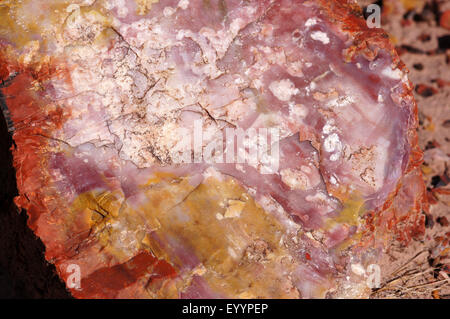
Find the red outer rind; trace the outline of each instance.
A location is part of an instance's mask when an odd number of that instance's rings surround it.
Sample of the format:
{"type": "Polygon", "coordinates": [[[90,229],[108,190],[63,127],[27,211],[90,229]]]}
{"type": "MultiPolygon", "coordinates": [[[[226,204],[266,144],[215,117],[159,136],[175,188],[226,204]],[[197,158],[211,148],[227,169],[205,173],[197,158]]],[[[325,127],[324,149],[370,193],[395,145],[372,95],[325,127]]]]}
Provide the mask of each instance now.
{"type": "MultiPolygon", "coordinates": [[[[127,262],[110,267],[102,268],[92,273],[81,281],[81,286],[86,288],[81,291],[74,290],[72,294],[76,297],[87,297],[85,296],[104,298],[113,298],[117,297],[117,292],[131,286],[139,280],[144,275],[149,272],[156,273],[148,279],[144,287],[154,283],[162,278],[175,277],[176,274],[172,267],[165,261],[160,261],[149,253],[144,251],[138,254],[127,262]],[[110,278],[115,278],[115,280],[110,280],[110,278]],[[102,293],[99,295],[100,290],[102,293]]],[[[132,294],[131,290],[129,293],[132,294]]]]}
{"type": "MultiPolygon", "coordinates": [[[[52,207],[58,207],[57,198],[51,204],[48,197],[40,191],[47,183],[46,172],[47,150],[49,142],[48,136],[52,136],[52,131],[61,127],[64,120],[63,110],[57,106],[49,107],[45,98],[40,91],[34,88],[34,83],[44,81],[57,73],[64,73],[62,64],[55,62],[48,62],[27,66],[20,64],[16,59],[9,56],[6,47],[0,53],[0,66],[2,79],[6,79],[12,73],[19,74],[2,90],[15,127],[13,138],[15,146],[12,150],[16,172],[17,185],[20,195],[15,198],[15,202],[18,207],[26,210],[28,215],[28,225],[39,237],[43,238],[43,234],[39,228],[37,222],[40,216],[50,211],[49,203],[52,207]]],[[[46,259],[54,261],[58,252],[46,245],[46,259]]]]}

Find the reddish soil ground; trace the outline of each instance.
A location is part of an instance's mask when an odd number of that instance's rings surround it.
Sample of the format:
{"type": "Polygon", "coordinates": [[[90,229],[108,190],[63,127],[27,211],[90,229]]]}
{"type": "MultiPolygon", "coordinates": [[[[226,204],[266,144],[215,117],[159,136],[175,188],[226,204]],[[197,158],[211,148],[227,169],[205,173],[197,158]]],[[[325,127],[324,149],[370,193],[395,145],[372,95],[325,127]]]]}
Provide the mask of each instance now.
{"type": "Polygon", "coordinates": [[[424,237],[413,241],[406,247],[394,242],[387,250],[382,261],[382,288],[374,291],[372,298],[450,298],[450,245],[450,208],[450,177],[449,173],[450,135],[450,0],[401,0],[363,1],[358,2],[364,7],[374,2],[382,7],[382,26],[389,34],[396,45],[401,58],[410,70],[410,79],[415,86],[415,94],[419,109],[420,126],[419,131],[421,149],[425,150],[423,170],[428,188],[428,193],[431,206],[429,212],[423,212],[426,216],[426,233],[424,237]]]}

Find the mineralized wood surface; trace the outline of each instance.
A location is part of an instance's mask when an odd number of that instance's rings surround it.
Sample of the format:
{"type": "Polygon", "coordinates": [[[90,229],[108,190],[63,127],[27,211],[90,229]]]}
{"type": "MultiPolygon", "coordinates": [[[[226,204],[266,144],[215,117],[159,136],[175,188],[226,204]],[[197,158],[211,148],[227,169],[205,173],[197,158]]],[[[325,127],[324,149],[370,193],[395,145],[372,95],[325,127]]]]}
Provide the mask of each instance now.
{"type": "Polygon", "coordinates": [[[423,231],[424,186],[419,168],[423,156],[417,145],[417,110],[405,70],[383,30],[368,29],[357,5],[346,1],[235,1],[166,0],[30,1],[3,1],[0,7],[1,22],[0,51],[2,90],[11,118],[15,144],[13,151],[19,194],[15,203],[29,212],[29,226],[45,243],[47,260],[55,264],[59,277],[68,281],[71,264],[81,268],[81,285],[70,289],[73,296],[83,298],[268,298],[365,297],[369,289],[361,270],[376,262],[385,243],[392,240],[406,241],[423,231]],[[197,120],[203,120],[203,152],[212,141],[222,142],[226,129],[276,129],[281,133],[275,142],[280,151],[280,164],[276,171],[268,174],[260,163],[179,162],[191,145],[182,142],[186,131],[193,131],[197,120]]]}

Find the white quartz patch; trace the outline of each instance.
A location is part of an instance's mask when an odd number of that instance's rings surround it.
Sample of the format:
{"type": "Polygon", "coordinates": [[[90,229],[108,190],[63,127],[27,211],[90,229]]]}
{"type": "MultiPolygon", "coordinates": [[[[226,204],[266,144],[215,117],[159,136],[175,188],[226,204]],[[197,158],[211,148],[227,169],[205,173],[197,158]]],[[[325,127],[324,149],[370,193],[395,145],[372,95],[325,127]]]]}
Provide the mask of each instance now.
{"type": "Polygon", "coordinates": [[[288,79],[286,79],[279,81],[275,81],[270,84],[269,88],[273,95],[282,101],[287,101],[291,100],[292,96],[298,93],[299,93],[299,91],[295,86],[293,82],[288,79]]]}
{"type": "Polygon", "coordinates": [[[310,182],[308,176],[303,172],[299,170],[287,169],[283,169],[280,173],[283,183],[290,187],[290,189],[298,189],[305,190],[309,188],[311,183],[310,182]]]}
{"type": "Polygon", "coordinates": [[[316,31],[312,33],[311,34],[311,38],[314,40],[322,42],[324,44],[329,44],[330,42],[330,40],[327,34],[321,31],[316,31]]]}
{"type": "Polygon", "coordinates": [[[184,10],[186,10],[188,8],[189,4],[189,0],[180,0],[179,4],[178,2],[178,7],[179,7],[184,10]]]}
{"type": "Polygon", "coordinates": [[[341,144],[340,141],[338,134],[334,133],[333,133],[325,139],[324,146],[325,151],[331,153],[339,149],[340,149],[341,144]]]}
{"type": "Polygon", "coordinates": [[[392,79],[396,79],[397,80],[402,79],[403,75],[403,72],[399,69],[392,70],[390,67],[385,67],[387,68],[383,69],[382,74],[383,75],[392,79]]]}
{"type": "Polygon", "coordinates": [[[333,133],[326,138],[323,144],[324,150],[329,153],[335,153],[330,156],[330,160],[333,161],[337,161],[340,157],[340,153],[342,149],[342,144],[340,140],[339,136],[337,133],[333,133]]]}
{"type": "Polygon", "coordinates": [[[317,24],[317,19],[315,18],[310,18],[306,21],[305,25],[306,27],[310,27],[316,24],[317,24]]]}

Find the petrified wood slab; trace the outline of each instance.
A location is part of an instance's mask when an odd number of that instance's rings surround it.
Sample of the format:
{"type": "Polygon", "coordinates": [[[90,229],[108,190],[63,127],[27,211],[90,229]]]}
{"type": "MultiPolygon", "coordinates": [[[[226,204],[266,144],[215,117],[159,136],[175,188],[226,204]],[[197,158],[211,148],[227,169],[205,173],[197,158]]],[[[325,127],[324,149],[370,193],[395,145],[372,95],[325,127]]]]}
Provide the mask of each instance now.
{"type": "Polygon", "coordinates": [[[357,5],[346,1],[236,1],[164,0],[112,1],[50,1],[13,2],[2,7],[1,66],[2,89],[11,117],[16,147],[13,151],[19,194],[15,203],[29,212],[29,226],[45,243],[47,260],[53,263],[75,297],[140,298],[260,298],[365,297],[369,289],[364,273],[377,259],[388,240],[407,240],[423,231],[424,186],[419,168],[423,155],[417,145],[417,110],[405,70],[383,30],[368,28],[357,5]],[[239,129],[249,135],[242,148],[226,135],[239,129]],[[74,282],[73,269],[80,269],[80,282],[74,282]],[[244,159],[256,148],[258,156],[244,159]],[[251,132],[263,134],[251,140],[251,132]]]}

